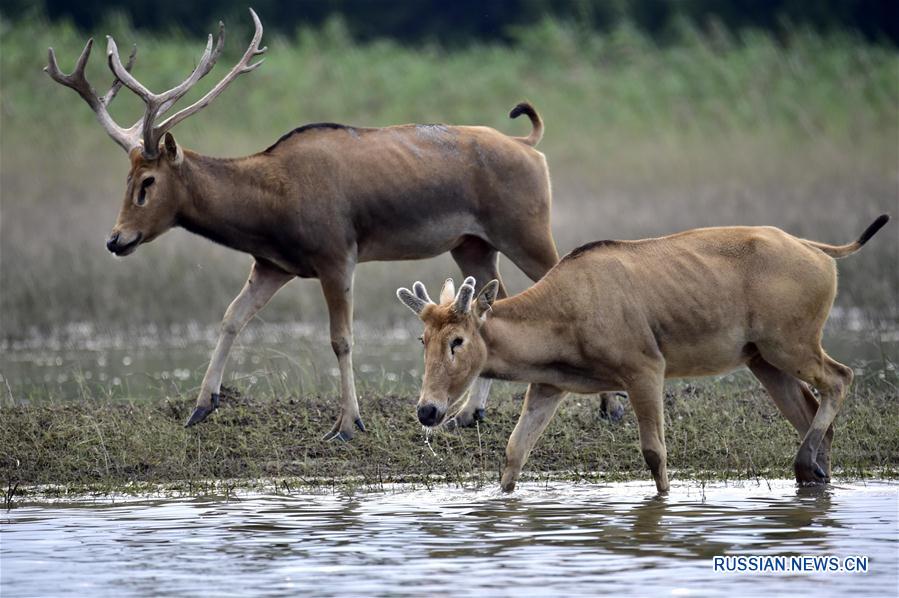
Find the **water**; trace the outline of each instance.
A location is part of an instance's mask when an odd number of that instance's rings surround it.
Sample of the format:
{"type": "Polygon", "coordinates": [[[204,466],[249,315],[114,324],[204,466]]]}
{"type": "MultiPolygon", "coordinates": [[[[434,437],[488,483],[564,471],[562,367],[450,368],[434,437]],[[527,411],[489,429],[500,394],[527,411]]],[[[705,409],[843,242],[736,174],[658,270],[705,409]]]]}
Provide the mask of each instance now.
{"type": "MultiPolygon", "coordinates": [[[[218,335],[218,326],[178,325],[163,330],[152,327],[129,332],[100,330],[89,322],[71,325],[49,336],[39,335],[17,340],[0,340],[0,389],[17,401],[89,399],[97,397],[134,400],[193,394],[198,391],[218,335]]],[[[243,331],[230,354],[223,383],[249,394],[299,395],[337,392],[340,372],[331,348],[326,324],[254,324],[243,331]]],[[[363,325],[357,325],[354,359],[357,387],[360,392],[394,393],[417,387],[421,374],[421,344],[413,327],[371,331],[363,325]]]]}
{"type": "Polygon", "coordinates": [[[899,485],[883,482],[834,486],[823,490],[797,489],[790,481],[737,485],[675,484],[668,498],[654,497],[651,482],[602,485],[524,484],[510,497],[492,488],[477,491],[439,486],[431,491],[395,486],[384,491],[349,494],[252,495],[229,500],[178,499],[21,506],[1,516],[0,573],[3,596],[84,595],[244,595],[250,592],[271,595],[587,595],[644,596],[785,595],[796,596],[877,595],[894,596],[899,588],[899,485]],[[728,554],[868,556],[868,573],[714,573],[712,556],[728,554]]]}

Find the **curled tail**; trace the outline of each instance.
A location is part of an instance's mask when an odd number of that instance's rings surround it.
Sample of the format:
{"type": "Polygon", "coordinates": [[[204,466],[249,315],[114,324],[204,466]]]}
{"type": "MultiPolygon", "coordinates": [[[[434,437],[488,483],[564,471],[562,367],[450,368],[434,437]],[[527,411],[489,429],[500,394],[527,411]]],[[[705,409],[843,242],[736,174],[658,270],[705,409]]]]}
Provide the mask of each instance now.
{"type": "Polygon", "coordinates": [[[512,120],[523,114],[527,115],[532,123],[533,129],[530,135],[526,137],[516,137],[514,138],[530,146],[536,146],[542,138],[544,130],[543,122],[536,110],[529,102],[521,102],[512,109],[509,116],[512,120]]]}
{"type": "Polygon", "coordinates": [[[857,241],[844,245],[833,245],[807,240],[801,240],[807,245],[818,249],[830,256],[838,259],[855,253],[889,221],[889,215],[883,214],[876,219],[862,234],[857,241]]]}

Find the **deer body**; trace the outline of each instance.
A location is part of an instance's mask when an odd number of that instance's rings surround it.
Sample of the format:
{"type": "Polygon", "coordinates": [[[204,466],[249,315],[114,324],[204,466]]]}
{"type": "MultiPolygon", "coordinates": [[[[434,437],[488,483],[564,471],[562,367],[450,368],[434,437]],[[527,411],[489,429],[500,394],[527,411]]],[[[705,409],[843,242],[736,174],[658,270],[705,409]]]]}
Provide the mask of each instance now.
{"type": "MultiPolygon", "coordinates": [[[[351,256],[355,262],[430,258],[455,248],[472,236],[489,242],[496,247],[516,246],[520,228],[548,236],[548,173],[543,155],[523,143],[488,128],[408,125],[378,129],[316,125],[289,136],[265,152],[231,161],[207,158],[185,150],[181,171],[187,199],[176,215],[176,224],[225,245],[266,260],[295,276],[316,277],[333,263],[351,256]]],[[[116,231],[129,225],[120,221],[116,231]]]]}
{"type": "Polygon", "coordinates": [[[424,425],[438,424],[445,407],[474,376],[530,382],[522,414],[509,442],[501,486],[511,492],[529,453],[566,394],[626,390],[638,421],[642,451],[660,493],[668,490],[664,434],[663,389],[665,379],[719,374],[747,365],[803,439],[793,467],[799,483],[821,483],[829,480],[832,423],[852,379],[852,370],[828,357],[819,343],[837,289],[834,259],[857,251],[889,218],[882,216],[852,245],[832,246],[800,239],[771,227],[727,227],[695,230],[657,239],[595,243],[573,251],[531,288],[516,296],[495,301],[491,284],[474,300],[473,280],[464,284],[456,298],[443,292],[441,305],[431,304],[419,282],[414,294],[402,288],[398,295],[425,323],[425,371],[417,414],[424,425]],[[820,392],[820,404],[809,389],[811,385],[820,392]]]}

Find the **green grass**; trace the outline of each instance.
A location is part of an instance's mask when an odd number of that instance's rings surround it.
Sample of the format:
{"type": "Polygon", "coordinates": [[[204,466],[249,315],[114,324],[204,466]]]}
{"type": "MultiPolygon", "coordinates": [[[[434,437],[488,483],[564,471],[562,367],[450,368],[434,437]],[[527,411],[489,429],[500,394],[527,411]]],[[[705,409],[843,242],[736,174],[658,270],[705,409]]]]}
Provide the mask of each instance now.
{"type": "MultiPolygon", "coordinates": [[[[501,385],[488,408],[488,418],[476,429],[434,433],[428,443],[414,416],[414,397],[370,394],[360,400],[368,431],[348,443],[320,441],[336,414],[336,400],[330,397],[246,397],[231,393],[209,421],[193,429],[182,428],[193,401],[179,397],[129,403],[89,400],[34,406],[3,407],[0,425],[0,483],[23,494],[42,492],[34,485],[53,484],[56,492],[117,492],[163,486],[197,493],[220,487],[252,486],[262,479],[276,479],[290,487],[378,486],[389,482],[479,484],[496,484],[503,463],[505,445],[518,416],[522,396],[508,397],[509,385],[501,385]]],[[[669,464],[674,479],[729,480],[791,477],[791,465],[800,439],[758,385],[747,376],[740,375],[694,384],[670,383],[666,395],[666,430],[669,464]]],[[[629,407],[623,421],[616,424],[600,419],[596,397],[570,396],[539,441],[525,469],[525,479],[603,480],[650,479],[640,452],[635,419],[629,407]]],[[[896,478],[899,474],[899,419],[896,370],[890,368],[859,376],[837,420],[833,460],[837,479],[896,478]]]]}
{"type": "MultiPolygon", "coordinates": [[[[508,109],[524,97],[535,103],[548,125],[541,149],[548,157],[554,184],[554,232],[561,251],[594,239],[654,236],[697,226],[724,224],[774,224],[798,235],[834,242],[851,241],[879,212],[896,212],[899,63],[895,49],[872,45],[848,34],[820,35],[796,29],[781,42],[764,33],[704,35],[685,27],[676,42],[661,47],[626,25],[608,35],[587,34],[557,23],[547,22],[521,31],[514,46],[476,44],[451,51],[434,46],[406,47],[387,41],[356,44],[338,23],[290,37],[266,37],[269,50],[264,66],[234,83],[211,107],[174,130],[183,145],[208,154],[235,156],[259,151],[290,129],[305,122],[332,121],[374,126],[408,122],[484,123],[516,135],[527,131],[526,123],[507,121],[508,109]]],[[[0,333],[5,339],[60,328],[74,321],[92,321],[116,330],[135,325],[217,321],[245,278],[251,260],[181,231],[168,234],[125,260],[114,261],[102,246],[121,202],[127,165],[124,154],[106,136],[83,101],[42,74],[48,45],[55,46],[63,70],[69,71],[88,36],[70,25],[0,19],[0,189],[2,201],[0,248],[0,333]]],[[[841,307],[857,307],[874,320],[898,320],[899,246],[894,227],[841,265],[841,307]]],[[[103,61],[103,34],[114,33],[122,51],[135,41],[139,47],[136,75],[154,90],[166,89],[187,76],[203,45],[176,33],[161,38],[134,33],[124,21],[114,20],[99,30],[88,77],[103,90],[111,79],[103,61]]],[[[457,270],[445,257],[427,262],[364,265],[357,282],[357,319],[387,326],[406,314],[390,300],[395,288],[417,278],[434,282],[457,270]]],[[[280,295],[261,315],[269,321],[322,320],[325,312],[317,284],[310,281],[280,295]]],[[[216,70],[186,101],[206,91],[245,47],[248,23],[229,23],[227,49],[216,70]]],[[[115,116],[129,125],[142,111],[126,89],[112,106],[115,116]]],[[[510,288],[523,289],[528,281],[506,262],[501,266],[510,288]]]]}

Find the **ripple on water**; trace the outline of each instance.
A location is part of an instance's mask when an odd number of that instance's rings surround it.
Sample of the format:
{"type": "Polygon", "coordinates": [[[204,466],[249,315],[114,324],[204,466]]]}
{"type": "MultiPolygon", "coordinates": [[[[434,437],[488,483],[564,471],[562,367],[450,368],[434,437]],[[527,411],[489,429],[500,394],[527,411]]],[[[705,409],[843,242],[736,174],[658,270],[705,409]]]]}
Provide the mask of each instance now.
{"type": "Polygon", "coordinates": [[[384,492],[347,495],[249,495],[228,501],[193,499],[19,507],[2,518],[3,595],[92,594],[200,594],[239,595],[253,590],[285,595],[419,595],[425,593],[460,595],[526,593],[533,596],[571,594],[651,595],[782,594],[801,595],[855,593],[860,586],[870,593],[892,594],[897,587],[899,485],[886,483],[832,487],[823,491],[798,490],[789,481],[754,485],[676,485],[668,498],[653,497],[650,483],[524,485],[513,496],[505,496],[496,491],[437,488],[431,491],[395,486],[384,492]],[[868,574],[723,575],[712,572],[712,556],[724,554],[796,554],[869,555],[871,562],[868,574]]]}

